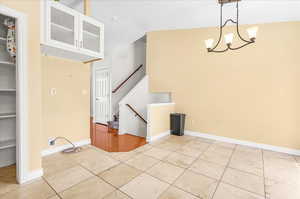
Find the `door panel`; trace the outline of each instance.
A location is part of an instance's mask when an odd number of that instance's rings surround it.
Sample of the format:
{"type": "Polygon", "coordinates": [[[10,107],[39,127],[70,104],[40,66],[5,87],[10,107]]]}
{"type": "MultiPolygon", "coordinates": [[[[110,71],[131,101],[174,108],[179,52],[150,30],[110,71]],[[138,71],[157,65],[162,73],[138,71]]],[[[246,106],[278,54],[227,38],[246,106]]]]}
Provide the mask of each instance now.
{"type": "Polygon", "coordinates": [[[101,23],[91,18],[86,16],[82,16],[80,22],[80,31],[81,29],[80,36],[80,46],[81,50],[85,51],[92,54],[99,56],[103,56],[104,40],[104,25],[101,23]]]}
{"type": "Polygon", "coordinates": [[[108,71],[104,71],[98,70],[99,71],[95,71],[95,121],[98,123],[108,124],[107,123],[110,119],[110,76],[108,71]]]}
{"type": "Polygon", "coordinates": [[[47,31],[51,31],[48,34],[48,40],[52,43],[56,45],[58,45],[65,48],[69,48],[76,49],[78,44],[78,17],[76,13],[71,9],[69,9],[63,5],[60,4],[55,2],[50,2],[50,6],[48,8],[48,17],[49,23],[48,21],[49,26],[47,31]]]}

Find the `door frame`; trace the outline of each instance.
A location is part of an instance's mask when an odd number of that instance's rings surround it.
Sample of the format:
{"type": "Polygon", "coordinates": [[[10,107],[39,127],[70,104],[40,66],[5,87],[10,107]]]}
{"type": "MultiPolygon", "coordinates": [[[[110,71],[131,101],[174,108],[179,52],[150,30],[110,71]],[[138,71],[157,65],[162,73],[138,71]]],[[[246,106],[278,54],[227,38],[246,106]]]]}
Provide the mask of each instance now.
{"type": "Polygon", "coordinates": [[[27,57],[28,29],[28,15],[23,13],[2,5],[0,5],[0,13],[4,15],[12,17],[16,19],[16,23],[17,57],[15,68],[16,66],[16,83],[17,87],[16,98],[17,96],[16,105],[16,110],[17,114],[16,125],[17,125],[16,132],[16,164],[17,172],[16,174],[18,183],[24,183],[34,178],[29,174],[28,147],[28,79],[27,75],[28,69],[27,57]]]}
{"type": "Polygon", "coordinates": [[[111,70],[108,68],[97,68],[93,63],[92,78],[92,83],[93,89],[92,93],[93,105],[93,110],[92,108],[93,114],[92,113],[93,119],[93,123],[96,123],[96,96],[95,98],[96,92],[96,72],[99,71],[104,72],[108,72],[109,76],[109,108],[109,120],[112,120],[112,89],[111,74],[111,70]]]}

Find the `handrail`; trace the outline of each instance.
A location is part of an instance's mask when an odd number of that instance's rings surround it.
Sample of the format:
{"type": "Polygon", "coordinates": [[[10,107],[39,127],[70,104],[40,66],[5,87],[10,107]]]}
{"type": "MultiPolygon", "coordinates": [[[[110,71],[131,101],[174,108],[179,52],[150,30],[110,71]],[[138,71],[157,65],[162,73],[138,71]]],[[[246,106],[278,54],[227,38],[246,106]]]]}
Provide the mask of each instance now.
{"type": "Polygon", "coordinates": [[[131,105],[127,104],[125,105],[128,106],[136,115],[134,116],[138,116],[146,125],[147,123],[147,121],[134,109],[131,105]]]}
{"type": "Polygon", "coordinates": [[[120,84],[118,84],[120,85],[116,87],[112,92],[112,93],[116,93],[130,78],[143,67],[143,64],[142,64],[133,72],[120,84]]]}

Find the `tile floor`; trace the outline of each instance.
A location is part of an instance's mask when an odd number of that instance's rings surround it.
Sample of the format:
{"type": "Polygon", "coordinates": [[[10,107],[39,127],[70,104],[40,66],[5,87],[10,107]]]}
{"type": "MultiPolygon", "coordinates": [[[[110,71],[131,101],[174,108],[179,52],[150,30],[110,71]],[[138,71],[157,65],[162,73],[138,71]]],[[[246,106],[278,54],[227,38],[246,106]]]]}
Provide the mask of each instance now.
{"type": "Polygon", "coordinates": [[[145,145],[131,152],[117,153],[110,153],[91,146],[86,146],[82,152],[75,154],[56,154],[43,158],[44,178],[21,186],[11,184],[11,181],[0,181],[0,199],[78,199],[175,199],[300,199],[300,158],[289,155],[210,140],[187,136],[181,137],[170,136],[157,142],[145,145]]]}

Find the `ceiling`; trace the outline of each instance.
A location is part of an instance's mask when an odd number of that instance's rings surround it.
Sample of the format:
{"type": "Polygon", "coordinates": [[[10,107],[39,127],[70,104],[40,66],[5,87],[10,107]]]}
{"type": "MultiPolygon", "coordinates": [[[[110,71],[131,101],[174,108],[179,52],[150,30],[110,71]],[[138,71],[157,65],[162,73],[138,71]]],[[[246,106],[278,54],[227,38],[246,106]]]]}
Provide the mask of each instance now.
{"type": "MultiPolygon", "coordinates": [[[[127,45],[135,41],[144,36],[146,32],[150,31],[172,29],[184,29],[204,27],[214,26],[218,26],[219,22],[219,5],[216,0],[91,0],[92,12],[92,16],[105,23],[105,43],[106,53],[112,50],[119,45],[127,45]]],[[[293,21],[300,20],[300,0],[243,0],[240,4],[240,20],[241,24],[252,24],[273,22],[286,21],[293,21]]],[[[235,4],[229,4],[224,7],[224,18],[235,17],[235,4]]],[[[79,10],[83,7],[82,0],[60,0],[63,2],[79,10]]]]}

